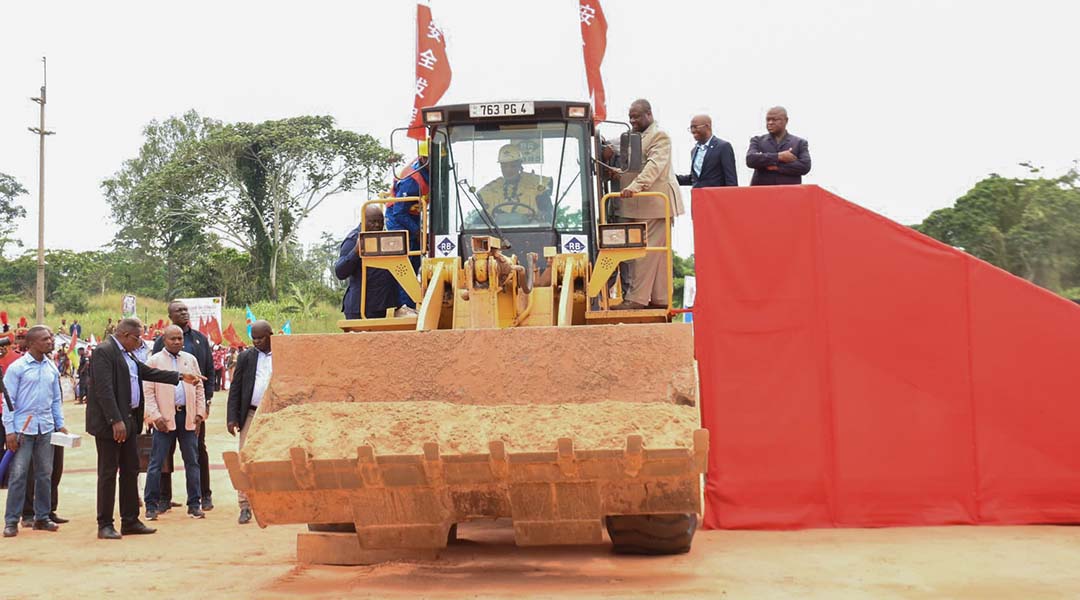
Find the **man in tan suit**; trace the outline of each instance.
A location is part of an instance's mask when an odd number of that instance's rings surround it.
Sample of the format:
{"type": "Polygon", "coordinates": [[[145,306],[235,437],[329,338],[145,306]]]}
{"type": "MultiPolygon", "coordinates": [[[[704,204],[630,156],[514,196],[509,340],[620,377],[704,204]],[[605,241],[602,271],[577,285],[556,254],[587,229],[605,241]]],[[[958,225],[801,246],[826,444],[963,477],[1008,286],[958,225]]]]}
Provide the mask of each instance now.
{"type": "MultiPolygon", "coordinates": [[[[161,475],[162,467],[175,443],[179,442],[185,467],[188,515],[200,519],[205,516],[201,508],[201,486],[198,456],[198,426],[206,419],[207,411],[203,384],[195,385],[182,381],[177,385],[143,382],[145,408],[144,417],[145,424],[154,428],[150,462],[147,471],[144,499],[147,520],[156,520],[161,510],[161,475]]],[[[164,330],[164,348],[146,361],[149,367],[186,373],[200,373],[198,359],[183,350],[184,341],[183,332],[177,325],[171,325],[164,330]]]]}
{"type": "MultiPolygon", "coordinates": [[[[621,188],[621,198],[616,206],[616,214],[621,222],[645,222],[647,226],[648,246],[661,248],[665,244],[675,217],[684,213],[680,192],[671,164],[671,141],[667,133],[660,129],[653,117],[650,103],[644,99],[637,99],[630,105],[629,118],[633,130],[642,134],[642,170],[634,176],[625,175],[621,188]],[[639,192],[661,192],[669,198],[671,219],[665,227],[665,209],[662,199],[657,197],[634,197],[639,192]]],[[[623,302],[614,309],[667,308],[668,296],[667,257],[661,252],[650,252],[644,257],[629,263],[629,288],[623,302]]]]}

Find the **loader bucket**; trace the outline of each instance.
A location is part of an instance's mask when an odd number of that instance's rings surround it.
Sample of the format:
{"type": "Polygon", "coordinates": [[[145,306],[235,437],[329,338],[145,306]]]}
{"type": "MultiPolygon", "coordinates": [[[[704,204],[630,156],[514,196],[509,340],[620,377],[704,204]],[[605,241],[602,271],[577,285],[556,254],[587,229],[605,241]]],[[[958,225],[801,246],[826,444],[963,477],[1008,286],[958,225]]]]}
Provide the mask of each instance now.
{"type": "Polygon", "coordinates": [[[247,493],[259,526],[278,524],[353,524],[356,533],[304,533],[298,540],[298,559],[307,563],[358,564],[403,557],[432,557],[446,545],[455,524],[478,518],[511,518],[517,545],[602,544],[605,518],[623,515],[687,515],[701,512],[701,476],[706,466],[708,435],[700,426],[690,325],[656,324],[281,336],[274,338],[274,370],[270,387],[240,453],[224,454],[234,487],[247,493]]]}

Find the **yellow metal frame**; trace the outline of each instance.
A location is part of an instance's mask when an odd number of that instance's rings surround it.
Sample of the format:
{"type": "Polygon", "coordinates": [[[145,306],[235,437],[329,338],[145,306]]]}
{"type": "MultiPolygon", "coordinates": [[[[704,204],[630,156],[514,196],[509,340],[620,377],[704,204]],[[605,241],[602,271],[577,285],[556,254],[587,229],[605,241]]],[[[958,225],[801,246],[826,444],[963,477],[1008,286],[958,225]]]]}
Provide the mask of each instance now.
{"type": "Polygon", "coordinates": [[[438,329],[443,307],[443,297],[447,286],[453,287],[454,279],[457,272],[459,259],[455,257],[447,257],[445,258],[429,258],[422,266],[425,283],[425,292],[422,302],[418,303],[418,313],[415,330],[421,331],[438,329]]]}
{"type": "MultiPolygon", "coordinates": [[[[427,198],[422,196],[411,196],[409,197],[390,197],[368,200],[362,205],[360,227],[360,233],[366,233],[366,221],[363,216],[369,205],[384,205],[400,202],[418,202],[420,206],[421,221],[420,234],[421,241],[419,250],[409,250],[401,256],[364,257],[360,251],[359,235],[356,251],[361,261],[361,283],[360,320],[366,319],[366,301],[367,267],[389,270],[412,300],[419,305],[423,296],[423,290],[408,258],[414,256],[423,257],[427,247],[428,231],[427,198]]],[[[409,247],[409,235],[406,230],[406,248],[409,247]]]]}
{"type": "MultiPolygon", "coordinates": [[[[665,246],[655,247],[600,249],[588,285],[587,293],[590,298],[600,294],[602,305],[605,310],[608,306],[608,295],[600,293],[604,290],[608,279],[621,262],[642,258],[649,252],[662,252],[666,253],[668,276],[668,294],[667,307],[671,310],[673,299],[673,266],[671,244],[671,206],[669,197],[661,192],[636,192],[633,197],[651,197],[663,199],[665,212],[665,246]]],[[[604,194],[599,203],[599,218],[596,229],[596,240],[600,239],[599,226],[607,223],[607,201],[612,198],[622,197],[619,192],[604,194]]],[[[646,243],[648,243],[648,231],[646,227],[646,243]]]]}

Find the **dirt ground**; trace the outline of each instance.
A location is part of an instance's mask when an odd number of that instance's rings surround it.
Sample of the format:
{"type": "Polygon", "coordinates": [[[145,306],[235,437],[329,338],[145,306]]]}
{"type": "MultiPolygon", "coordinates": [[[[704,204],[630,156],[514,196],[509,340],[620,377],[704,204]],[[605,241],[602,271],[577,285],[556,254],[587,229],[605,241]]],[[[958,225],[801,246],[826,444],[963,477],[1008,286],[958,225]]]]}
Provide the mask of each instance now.
{"type": "MultiPolygon", "coordinates": [[[[5,598],[103,597],[107,594],[151,594],[155,597],[260,598],[308,597],[313,598],[548,598],[641,598],[657,596],[676,598],[1080,598],[1080,527],[958,527],[772,532],[734,531],[700,531],[691,554],[664,558],[617,557],[604,546],[566,549],[514,547],[508,523],[474,523],[461,527],[462,542],[447,549],[437,562],[399,562],[370,567],[299,567],[294,563],[296,527],[272,527],[261,531],[256,525],[237,526],[235,497],[221,461],[221,451],[235,447],[224,426],[224,397],[212,410],[210,438],[216,508],[201,522],[174,510],[157,520],[158,534],[113,541],[97,541],[94,521],[95,487],[93,440],[67,453],[58,512],[73,520],[56,533],[22,530],[17,538],[0,540],[0,580],[5,598]]],[[[72,431],[82,430],[83,407],[65,406],[72,431]]],[[[173,484],[181,491],[181,478],[173,484]]]]}

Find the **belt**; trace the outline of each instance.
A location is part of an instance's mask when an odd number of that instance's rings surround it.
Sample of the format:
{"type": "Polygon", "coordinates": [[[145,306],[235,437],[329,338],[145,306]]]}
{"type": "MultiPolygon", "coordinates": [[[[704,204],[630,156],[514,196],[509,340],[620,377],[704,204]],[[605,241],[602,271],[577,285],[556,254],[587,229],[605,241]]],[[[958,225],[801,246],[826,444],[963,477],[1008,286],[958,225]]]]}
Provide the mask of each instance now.
{"type": "Polygon", "coordinates": [[[186,406],[187,405],[176,405],[174,409],[178,412],[184,411],[186,406]]]}
{"type": "Polygon", "coordinates": [[[258,407],[256,406],[249,406],[249,411],[253,412],[257,411],[258,407]]]}

